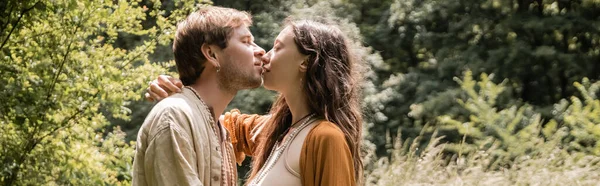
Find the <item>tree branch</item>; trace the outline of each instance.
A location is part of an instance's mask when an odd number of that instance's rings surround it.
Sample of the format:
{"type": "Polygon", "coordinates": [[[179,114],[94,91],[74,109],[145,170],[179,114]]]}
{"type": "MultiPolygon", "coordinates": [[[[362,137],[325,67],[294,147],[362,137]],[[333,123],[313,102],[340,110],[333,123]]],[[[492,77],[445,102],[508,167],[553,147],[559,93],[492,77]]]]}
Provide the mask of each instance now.
{"type": "MultiPolygon", "coordinates": [[[[7,15],[4,15],[7,17],[6,22],[4,25],[3,23],[1,28],[0,26],[0,31],[4,31],[4,30],[8,25],[9,23],[10,25],[11,15],[11,14],[14,8],[14,6],[11,6],[9,11],[8,11],[7,15]]],[[[9,5],[7,2],[7,6],[9,5]]]]}
{"type": "MultiPolygon", "coordinates": [[[[39,137],[36,141],[42,141],[47,137],[52,135],[57,131],[61,129],[70,127],[69,122],[74,119],[85,110],[83,109],[78,109],[78,111],[76,112],[67,119],[62,121],[64,122],[58,126],[60,127],[57,127],[53,129],[48,133],[44,135],[39,137]]],[[[92,97],[95,97],[99,94],[97,93],[92,97]]]]}
{"type": "MultiPolygon", "coordinates": [[[[143,50],[136,54],[131,58],[132,59],[128,61],[123,63],[119,68],[121,70],[123,70],[123,68],[134,61],[143,54],[149,49],[149,48],[148,44],[143,50]]],[[[153,42],[157,42],[156,40],[153,42]]]]}
{"type": "Polygon", "coordinates": [[[25,14],[26,13],[30,11],[34,8],[40,3],[42,2],[38,1],[32,6],[22,11],[18,18],[16,22],[11,29],[11,30],[4,40],[2,44],[1,46],[0,44],[0,50],[5,46],[8,40],[15,29],[18,25],[18,24],[25,14]]]}
{"type": "MultiPolygon", "coordinates": [[[[36,133],[32,134],[32,140],[28,142],[24,149],[24,153],[20,156],[16,163],[17,166],[13,168],[13,171],[11,171],[11,175],[9,179],[7,181],[5,185],[13,185],[14,180],[15,181],[18,174],[22,165],[25,161],[25,159],[37,145],[41,142],[47,137],[53,134],[60,129],[67,128],[69,125],[70,127],[69,122],[74,119],[85,110],[83,109],[78,109],[78,111],[62,122],[64,123],[60,125],[60,126],[54,129],[50,132],[45,135],[38,138],[35,138],[34,134],[36,133]]],[[[96,94],[94,97],[98,96],[96,94]]]]}
{"type": "MultiPolygon", "coordinates": [[[[63,59],[60,65],[59,70],[55,75],[52,82],[51,87],[47,92],[46,103],[48,102],[51,94],[54,90],[56,83],[57,80],[59,76],[62,72],[64,66],[71,51],[71,49],[70,51],[73,41],[74,40],[71,40],[66,50],[66,52],[63,57],[63,59]]],[[[75,28],[74,34],[76,33],[79,28],[79,26],[75,28]]]]}
{"type": "Polygon", "coordinates": [[[16,181],[17,176],[19,171],[20,171],[21,165],[24,161],[26,157],[27,153],[28,154],[34,149],[38,142],[34,141],[28,141],[27,145],[25,147],[25,153],[21,154],[21,155],[17,161],[16,164],[16,166],[11,169],[14,169],[10,172],[11,174],[10,176],[5,183],[6,186],[10,186],[13,185],[14,181],[16,181]]]}
{"type": "MultiPolygon", "coordinates": [[[[40,125],[36,125],[33,133],[32,134],[32,140],[28,141],[28,145],[25,146],[24,152],[19,158],[16,163],[17,165],[11,172],[11,177],[7,180],[6,185],[12,185],[14,181],[15,181],[20,170],[21,165],[23,164],[27,155],[30,154],[33,149],[44,139],[51,134],[55,133],[59,129],[63,128],[68,125],[68,122],[75,118],[78,115],[83,112],[83,109],[79,109],[79,110],[66,120],[61,125],[42,137],[36,138],[35,135],[38,132],[40,125]]],[[[54,89],[57,80],[62,71],[68,57],[73,41],[72,39],[68,46],[65,54],[61,63],[60,68],[58,72],[53,79],[51,87],[48,91],[45,104],[47,107],[49,100],[50,96],[54,89]]],[[[75,28],[74,34],[76,33],[79,27],[79,26],[75,28]]]]}

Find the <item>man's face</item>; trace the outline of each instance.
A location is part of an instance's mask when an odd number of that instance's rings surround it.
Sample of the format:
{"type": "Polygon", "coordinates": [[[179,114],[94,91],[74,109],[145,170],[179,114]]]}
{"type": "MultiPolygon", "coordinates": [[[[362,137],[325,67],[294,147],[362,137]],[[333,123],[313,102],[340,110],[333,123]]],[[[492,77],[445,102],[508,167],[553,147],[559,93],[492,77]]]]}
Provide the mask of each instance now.
{"type": "Polygon", "coordinates": [[[221,68],[217,74],[220,87],[225,90],[235,92],[242,89],[258,88],[262,83],[262,63],[261,58],[265,51],[254,43],[254,38],[247,26],[243,25],[234,29],[227,43],[227,47],[222,50],[221,60],[219,60],[221,68]]]}

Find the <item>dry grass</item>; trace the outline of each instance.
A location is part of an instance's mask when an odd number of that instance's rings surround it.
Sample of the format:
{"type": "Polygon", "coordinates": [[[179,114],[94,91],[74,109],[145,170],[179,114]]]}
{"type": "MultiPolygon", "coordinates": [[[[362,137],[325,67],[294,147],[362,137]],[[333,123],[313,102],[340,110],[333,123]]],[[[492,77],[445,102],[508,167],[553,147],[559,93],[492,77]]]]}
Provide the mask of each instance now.
{"type": "Polygon", "coordinates": [[[382,158],[374,164],[374,169],[366,174],[366,185],[396,186],[401,185],[545,185],[600,185],[600,157],[578,154],[572,154],[560,149],[550,142],[540,145],[541,153],[524,155],[514,160],[509,168],[496,167],[488,168],[493,160],[494,147],[459,157],[445,158],[442,153],[445,145],[439,143],[440,138],[432,138],[430,144],[417,156],[417,146],[419,139],[414,140],[408,152],[403,152],[401,143],[398,139],[395,144],[395,149],[389,162],[387,158],[382,158]]]}

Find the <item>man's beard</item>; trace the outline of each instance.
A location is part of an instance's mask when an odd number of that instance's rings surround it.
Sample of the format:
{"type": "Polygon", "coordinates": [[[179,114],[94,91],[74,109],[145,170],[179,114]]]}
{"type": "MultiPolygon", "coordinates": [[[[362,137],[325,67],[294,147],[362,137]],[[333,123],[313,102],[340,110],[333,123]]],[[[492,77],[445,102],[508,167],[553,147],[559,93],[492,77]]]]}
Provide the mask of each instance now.
{"type": "Polygon", "coordinates": [[[219,86],[222,90],[233,93],[241,90],[246,89],[257,88],[263,84],[263,79],[261,75],[258,79],[254,76],[253,72],[244,70],[240,67],[230,63],[222,63],[221,68],[217,75],[219,86]]]}

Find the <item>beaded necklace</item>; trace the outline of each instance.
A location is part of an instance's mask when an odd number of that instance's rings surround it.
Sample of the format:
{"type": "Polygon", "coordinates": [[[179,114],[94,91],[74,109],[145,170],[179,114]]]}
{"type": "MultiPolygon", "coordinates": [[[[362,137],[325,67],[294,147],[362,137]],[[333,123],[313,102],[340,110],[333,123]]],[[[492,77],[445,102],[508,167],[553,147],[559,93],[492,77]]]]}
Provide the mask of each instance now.
{"type": "MultiPolygon", "coordinates": [[[[232,184],[235,183],[235,179],[234,171],[236,171],[229,161],[232,159],[232,158],[228,150],[229,150],[229,145],[227,145],[221,148],[225,149],[225,153],[221,155],[224,157],[226,156],[228,157],[227,162],[223,161],[221,162],[227,166],[227,170],[229,170],[230,171],[225,171],[222,166],[221,168],[221,177],[223,178],[227,178],[225,174],[230,178],[234,179],[232,184]]],[[[218,135],[221,133],[217,131],[217,128],[216,123],[213,116],[213,112],[210,110],[208,106],[194,89],[188,86],[184,87],[186,88],[193,92],[197,99],[202,103],[202,107],[204,107],[209,114],[210,112],[210,126],[213,131],[215,135],[218,135]]],[[[223,146],[222,140],[223,142],[224,140],[225,139],[221,140],[220,140],[219,145],[223,146]]],[[[223,180],[224,182],[229,181],[233,181],[231,180],[223,180]]],[[[222,138],[223,137],[219,136],[217,138],[222,139],[222,138]]],[[[225,185],[227,184],[223,184],[221,185],[225,185]]]]}

